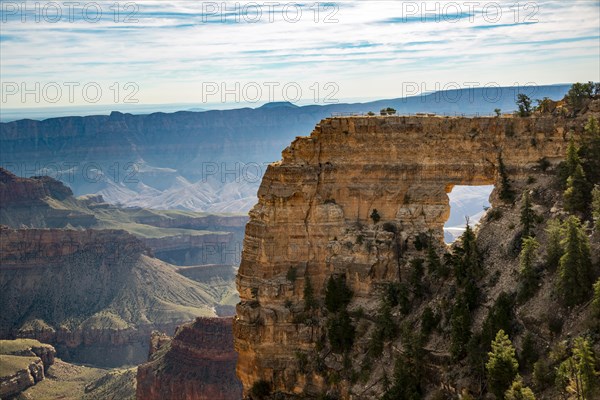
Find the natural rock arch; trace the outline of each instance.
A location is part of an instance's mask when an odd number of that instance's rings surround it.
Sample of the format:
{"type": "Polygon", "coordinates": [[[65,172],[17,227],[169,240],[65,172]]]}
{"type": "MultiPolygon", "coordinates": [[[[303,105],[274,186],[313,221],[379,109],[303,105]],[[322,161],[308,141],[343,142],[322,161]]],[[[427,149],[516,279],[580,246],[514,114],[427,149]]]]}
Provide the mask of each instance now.
{"type": "Polygon", "coordinates": [[[443,226],[449,215],[448,194],[454,185],[489,185],[498,182],[498,158],[501,153],[511,180],[522,181],[536,169],[543,158],[553,163],[563,158],[567,144],[567,131],[574,122],[550,117],[515,118],[365,117],[333,118],[321,121],[309,137],[299,137],[284,151],[282,160],[269,166],[258,193],[259,201],[250,213],[237,283],[241,299],[234,324],[235,345],[239,355],[237,371],[246,393],[254,382],[264,379],[272,383],[274,390],[290,393],[321,389],[325,384],[319,376],[299,377],[295,351],[311,349],[316,328],[295,323],[294,316],[300,310],[304,284],[309,278],[319,298],[327,278],[334,273],[344,273],[356,296],[369,296],[378,282],[396,279],[403,262],[402,251],[410,252],[414,236],[430,231],[441,243],[443,236],[443,226]],[[370,229],[373,223],[369,217],[373,209],[377,209],[383,223],[393,223],[398,232],[370,229]],[[288,271],[293,268],[298,278],[290,282],[288,271]]]}

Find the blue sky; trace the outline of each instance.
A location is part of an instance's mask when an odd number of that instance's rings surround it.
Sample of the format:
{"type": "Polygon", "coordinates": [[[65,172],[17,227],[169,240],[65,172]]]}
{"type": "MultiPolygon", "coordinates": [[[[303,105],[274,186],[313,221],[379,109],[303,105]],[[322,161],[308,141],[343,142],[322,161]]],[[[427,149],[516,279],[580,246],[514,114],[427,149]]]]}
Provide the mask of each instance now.
{"type": "Polygon", "coordinates": [[[414,83],[424,91],[464,86],[545,84],[600,80],[600,1],[594,0],[521,2],[517,8],[515,2],[405,1],[278,2],[227,2],[224,10],[223,2],[146,0],[116,2],[120,12],[115,13],[115,1],[80,2],[72,10],[63,2],[28,1],[24,10],[21,2],[1,0],[1,55],[2,107],[13,108],[114,104],[114,109],[134,101],[144,104],[183,103],[212,106],[221,102],[247,104],[249,99],[258,104],[271,100],[300,100],[304,103],[324,103],[336,100],[390,98],[413,94],[414,83]],[[23,89],[31,93],[22,97],[23,89]]]}

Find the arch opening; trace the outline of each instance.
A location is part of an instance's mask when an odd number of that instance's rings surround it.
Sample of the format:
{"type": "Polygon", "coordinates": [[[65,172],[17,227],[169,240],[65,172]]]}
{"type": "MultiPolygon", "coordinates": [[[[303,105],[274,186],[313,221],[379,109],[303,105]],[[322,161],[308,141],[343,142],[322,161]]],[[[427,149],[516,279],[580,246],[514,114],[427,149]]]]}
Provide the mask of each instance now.
{"type": "Polygon", "coordinates": [[[468,216],[471,226],[474,226],[479,223],[480,219],[491,206],[489,200],[491,193],[494,188],[494,185],[471,186],[473,185],[456,185],[448,195],[450,204],[450,215],[444,226],[444,241],[448,244],[453,243],[457,238],[461,236],[466,227],[466,219],[468,216]]]}

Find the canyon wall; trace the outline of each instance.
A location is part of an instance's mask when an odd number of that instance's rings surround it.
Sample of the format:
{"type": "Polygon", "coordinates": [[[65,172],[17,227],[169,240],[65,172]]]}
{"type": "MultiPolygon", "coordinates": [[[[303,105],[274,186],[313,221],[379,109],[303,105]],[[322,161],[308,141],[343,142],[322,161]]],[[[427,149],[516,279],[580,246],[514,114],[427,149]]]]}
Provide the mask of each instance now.
{"type": "MultiPolygon", "coordinates": [[[[279,393],[317,395],[328,387],[324,378],[316,374],[303,374],[297,354],[314,348],[324,331],[322,314],[306,319],[303,295],[305,286],[310,282],[317,302],[323,300],[325,282],[331,275],[344,275],[356,301],[375,298],[378,285],[385,282],[397,281],[419,242],[419,236],[430,235],[442,246],[443,226],[449,215],[448,194],[454,185],[483,185],[499,183],[499,160],[501,156],[510,180],[522,182],[534,171],[539,170],[542,159],[555,164],[564,157],[570,129],[577,135],[582,129],[582,119],[566,119],[548,116],[525,118],[453,118],[452,117],[364,117],[332,118],[321,121],[309,137],[299,137],[284,151],[282,160],[269,166],[258,192],[259,202],[250,213],[237,283],[241,299],[234,322],[235,347],[239,354],[237,372],[247,395],[255,382],[266,381],[272,390],[279,393]]],[[[492,204],[498,204],[497,186],[491,197],[492,204]]]]}
{"type": "Polygon", "coordinates": [[[141,241],[124,231],[111,230],[13,229],[2,227],[0,231],[0,298],[3,308],[0,318],[0,338],[33,338],[56,346],[61,358],[103,366],[117,366],[144,361],[149,335],[154,329],[172,333],[178,325],[200,316],[215,316],[215,300],[211,289],[178,274],[176,268],[149,256],[148,250],[141,241]]]}
{"type": "Polygon", "coordinates": [[[199,318],[194,322],[180,326],[172,339],[156,333],[152,337],[148,362],[138,367],[137,382],[137,399],[150,400],[170,399],[175,400],[232,400],[241,398],[242,391],[241,384],[235,375],[237,355],[233,348],[232,325],[232,318],[199,318]]]}

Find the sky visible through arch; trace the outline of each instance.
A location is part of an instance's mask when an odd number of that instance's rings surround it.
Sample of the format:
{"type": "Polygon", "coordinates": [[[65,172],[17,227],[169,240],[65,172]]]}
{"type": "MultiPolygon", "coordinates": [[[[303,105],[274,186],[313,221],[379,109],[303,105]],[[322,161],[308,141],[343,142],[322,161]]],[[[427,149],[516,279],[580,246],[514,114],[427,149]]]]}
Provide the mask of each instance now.
{"type": "Polygon", "coordinates": [[[566,83],[600,79],[600,2],[594,0],[518,2],[434,1],[247,2],[165,1],[9,1],[1,0],[2,107],[19,108],[108,104],[193,104],[201,108],[286,100],[323,104],[340,101],[404,97],[415,92],[480,86],[566,83]]]}

